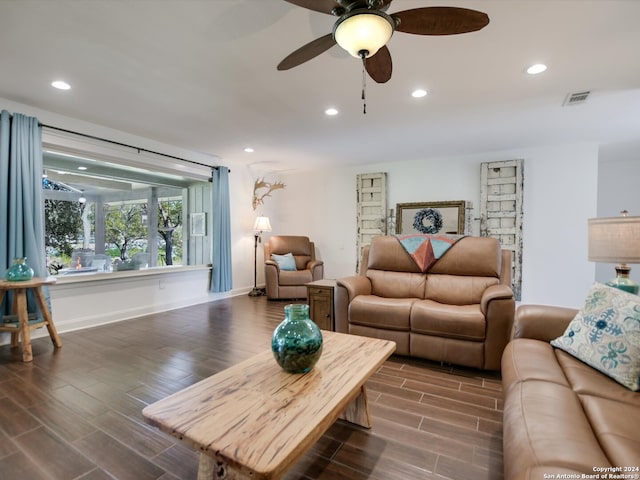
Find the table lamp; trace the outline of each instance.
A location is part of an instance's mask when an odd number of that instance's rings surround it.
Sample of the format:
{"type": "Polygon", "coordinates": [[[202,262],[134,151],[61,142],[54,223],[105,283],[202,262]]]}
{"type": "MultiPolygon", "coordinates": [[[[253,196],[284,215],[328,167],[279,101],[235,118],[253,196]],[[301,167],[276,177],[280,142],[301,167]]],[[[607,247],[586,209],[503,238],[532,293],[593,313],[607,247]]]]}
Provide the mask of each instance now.
{"type": "Polygon", "coordinates": [[[261,242],[261,234],[265,231],[271,231],[272,229],[270,223],[269,218],[265,216],[258,216],[255,221],[253,228],[255,232],[254,235],[254,285],[253,289],[249,292],[249,296],[260,296],[265,294],[265,290],[261,288],[257,288],[257,247],[260,240],[261,242]]]}
{"type": "Polygon", "coordinates": [[[595,262],[610,263],[616,263],[616,277],[605,284],[638,295],[639,284],[628,277],[631,269],[627,264],[632,263],[640,263],[640,216],[629,216],[625,209],[619,217],[595,218],[588,220],[588,259],[595,262]]]}

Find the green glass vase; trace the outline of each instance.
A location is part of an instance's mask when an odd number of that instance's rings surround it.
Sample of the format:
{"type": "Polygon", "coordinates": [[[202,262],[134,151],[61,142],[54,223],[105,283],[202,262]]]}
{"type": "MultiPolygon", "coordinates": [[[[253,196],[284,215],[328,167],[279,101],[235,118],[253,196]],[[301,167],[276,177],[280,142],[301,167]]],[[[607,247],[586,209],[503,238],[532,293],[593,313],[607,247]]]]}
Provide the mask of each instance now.
{"type": "Polygon", "coordinates": [[[312,369],[322,354],[323,339],[320,329],[309,317],[309,306],[302,304],[292,304],[285,306],[285,318],[275,329],[272,338],[272,349],[274,357],[281,368],[290,373],[307,373],[312,369]]]}
{"type": "Polygon", "coordinates": [[[7,281],[27,281],[32,279],[34,275],[34,270],[26,263],[27,257],[13,259],[13,264],[8,270],[6,276],[7,281]]]}

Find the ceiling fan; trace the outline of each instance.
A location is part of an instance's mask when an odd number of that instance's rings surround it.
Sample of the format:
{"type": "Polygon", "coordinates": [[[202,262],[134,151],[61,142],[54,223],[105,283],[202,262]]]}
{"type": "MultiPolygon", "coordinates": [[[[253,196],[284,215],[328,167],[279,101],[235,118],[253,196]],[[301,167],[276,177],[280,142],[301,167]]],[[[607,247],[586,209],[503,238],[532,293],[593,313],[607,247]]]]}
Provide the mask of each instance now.
{"type": "Polygon", "coordinates": [[[346,50],[353,56],[363,60],[364,67],[371,78],[378,83],[386,83],[392,76],[392,62],[389,50],[386,45],[394,31],[422,35],[452,35],[477,31],[485,27],[489,22],[489,18],[485,13],[470,9],[454,7],[424,7],[386,14],[392,0],[284,0],[290,3],[310,10],[333,15],[338,17],[332,32],[308,43],[284,58],[277,66],[277,70],[288,70],[314,58],[337,44],[346,50]]]}

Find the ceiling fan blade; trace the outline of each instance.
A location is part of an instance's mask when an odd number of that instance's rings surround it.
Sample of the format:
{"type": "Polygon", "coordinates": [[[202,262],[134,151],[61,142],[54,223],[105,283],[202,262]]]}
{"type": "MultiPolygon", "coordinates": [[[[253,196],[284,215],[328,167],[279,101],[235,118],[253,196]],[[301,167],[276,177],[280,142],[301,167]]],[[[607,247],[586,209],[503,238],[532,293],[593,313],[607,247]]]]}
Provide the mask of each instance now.
{"type": "Polygon", "coordinates": [[[331,14],[333,9],[336,7],[339,7],[339,4],[333,0],[284,0],[289,3],[308,9],[322,13],[331,14]]]}
{"type": "Polygon", "coordinates": [[[400,32],[423,35],[449,35],[466,33],[476,31],[485,27],[489,22],[489,18],[487,14],[474,10],[456,7],[424,7],[392,13],[392,17],[396,17],[400,19],[400,23],[396,30],[400,32]]]}
{"type": "Polygon", "coordinates": [[[301,47],[289,55],[278,64],[277,69],[280,70],[288,70],[316,57],[336,44],[332,34],[331,33],[318,38],[301,47]]]}
{"type": "Polygon", "coordinates": [[[365,64],[365,69],[371,78],[378,83],[385,83],[390,80],[392,73],[392,61],[389,49],[385,46],[381,47],[376,54],[364,60],[365,64]]]}

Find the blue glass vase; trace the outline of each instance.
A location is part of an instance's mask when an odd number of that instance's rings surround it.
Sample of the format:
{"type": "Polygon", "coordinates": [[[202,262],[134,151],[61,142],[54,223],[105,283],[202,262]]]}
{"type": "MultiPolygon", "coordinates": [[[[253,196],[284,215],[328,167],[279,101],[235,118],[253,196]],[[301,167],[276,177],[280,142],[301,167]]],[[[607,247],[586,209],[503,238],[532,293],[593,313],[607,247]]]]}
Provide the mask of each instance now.
{"type": "Polygon", "coordinates": [[[6,281],[27,281],[32,279],[34,275],[34,270],[26,263],[27,257],[13,259],[13,264],[8,270],[6,274],[6,281]]]}
{"type": "Polygon", "coordinates": [[[285,318],[275,329],[272,338],[272,349],[274,357],[281,368],[290,373],[307,373],[312,369],[322,354],[323,339],[320,329],[309,317],[309,306],[302,304],[292,304],[285,306],[285,318]]]}

